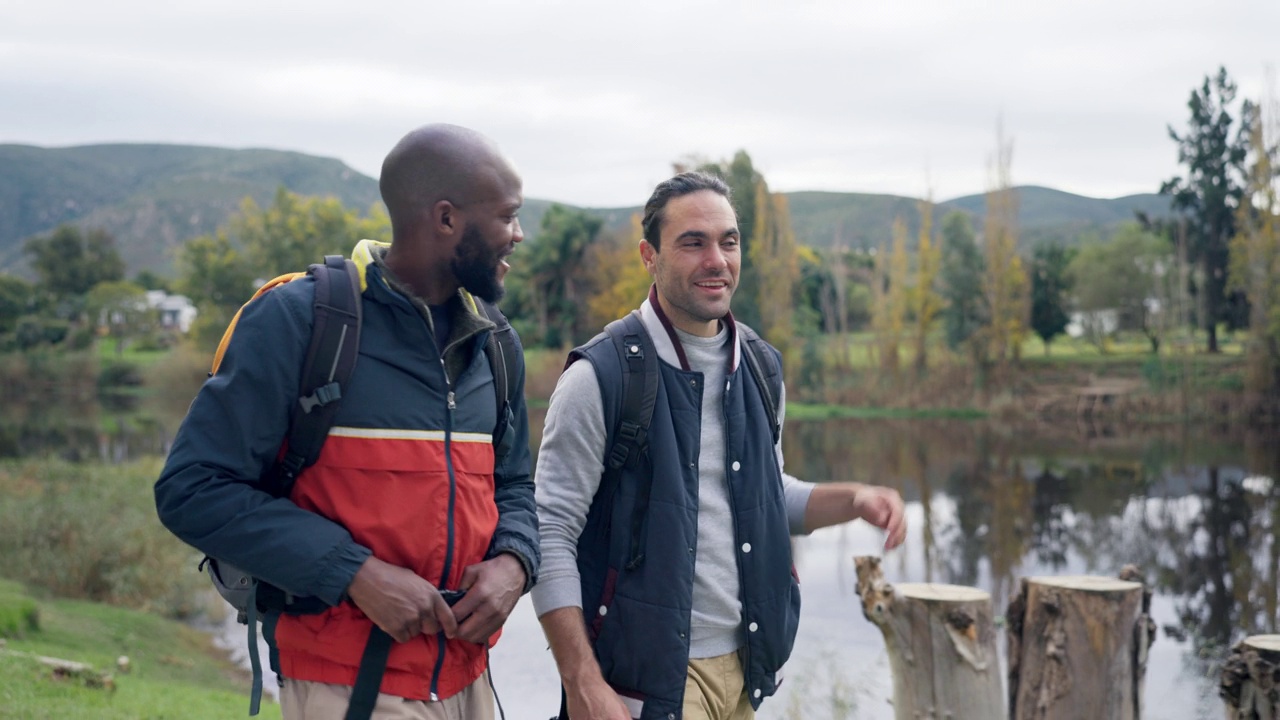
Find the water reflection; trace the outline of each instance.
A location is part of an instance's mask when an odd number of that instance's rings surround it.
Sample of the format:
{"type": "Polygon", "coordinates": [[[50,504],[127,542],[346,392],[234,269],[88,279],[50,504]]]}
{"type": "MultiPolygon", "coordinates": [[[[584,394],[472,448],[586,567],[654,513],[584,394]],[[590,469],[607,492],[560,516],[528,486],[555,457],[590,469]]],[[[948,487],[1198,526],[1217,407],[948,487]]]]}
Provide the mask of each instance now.
{"type": "MultiPolygon", "coordinates": [[[[1116,574],[1124,564],[1134,563],[1153,585],[1164,647],[1151,660],[1148,695],[1167,712],[1152,716],[1176,718],[1218,713],[1211,680],[1227,647],[1246,634],[1275,631],[1277,624],[1277,575],[1280,571],[1280,503],[1274,483],[1280,458],[1273,434],[1180,428],[1077,434],[1076,428],[1008,427],[981,423],[850,421],[790,424],[785,438],[789,469],[806,478],[880,482],[900,489],[918,521],[903,559],[888,558],[886,575],[898,581],[932,581],[977,586],[991,592],[999,614],[1020,577],[1039,574],[1116,574]],[[1170,681],[1181,675],[1195,679],[1193,683],[1170,681]]],[[[837,575],[843,572],[848,556],[839,556],[837,575]]]]}
{"type": "MultiPolygon", "coordinates": [[[[1221,714],[1212,683],[1225,650],[1245,634],[1277,631],[1280,507],[1280,450],[1274,432],[1172,427],[1138,428],[1015,426],[981,422],[832,420],[788,423],[784,440],[789,472],[809,480],[854,480],[896,486],[907,499],[911,531],[904,549],[885,558],[885,572],[890,581],[930,581],[976,586],[991,592],[999,615],[1021,576],[1043,574],[1115,574],[1125,564],[1134,563],[1154,586],[1153,615],[1161,629],[1150,660],[1147,685],[1148,717],[1180,720],[1221,714]]],[[[854,597],[851,554],[876,552],[882,540],[875,531],[861,525],[827,530],[795,541],[795,555],[805,590],[801,632],[782,698],[764,705],[761,718],[889,717],[890,678],[881,637],[863,617],[854,597]]],[[[191,395],[92,397],[63,402],[7,403],[0,424],[0,458],[47,454],[109,462],[164,452],[191,395]]],[[[558,699],[553,665],[528,602],[522,602],[494,654],[495,674],[505,695],[539,702],[507,709],[510,718],[547,718],[558,699]]],[[[531,442],[536,451],[545,410],[533,409],[531,442]]]]}

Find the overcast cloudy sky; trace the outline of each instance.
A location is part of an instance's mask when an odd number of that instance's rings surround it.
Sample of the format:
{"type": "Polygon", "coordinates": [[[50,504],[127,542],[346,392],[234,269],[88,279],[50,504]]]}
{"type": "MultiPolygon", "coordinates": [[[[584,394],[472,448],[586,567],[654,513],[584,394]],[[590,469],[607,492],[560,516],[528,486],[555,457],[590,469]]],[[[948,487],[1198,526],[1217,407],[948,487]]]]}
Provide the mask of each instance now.
{"type": "Polygon", "coordinates": [[[1250,97],[1265,92],[1265,68],[1280,63],[1280,0],[1024,0],[1020,2],[801,0],[771,2],[635,1],[409,2],[316,0],[294,3],[235,0],[143,1],[0,0],[0,141],[52,146],[106,142],[163,142],[287,149],[335,157],[376,178],[382,156],[406,130],[427,122],[446,121],[474,127],[496,139],[521,167],[527,196],[591,206],[639,205],[682,155],[725,157],[746,148],[775,190],[830,190],[922,195],[930,185],[937,200],[983,190],[998,117],[1014,140],[1013,177],[1016,184],[1040,184],[1101,198],[1152,191],[1177,168],[1165,125],[1185,126],[1187,95],[1205,76],[1224,64],[1250,97]]]}

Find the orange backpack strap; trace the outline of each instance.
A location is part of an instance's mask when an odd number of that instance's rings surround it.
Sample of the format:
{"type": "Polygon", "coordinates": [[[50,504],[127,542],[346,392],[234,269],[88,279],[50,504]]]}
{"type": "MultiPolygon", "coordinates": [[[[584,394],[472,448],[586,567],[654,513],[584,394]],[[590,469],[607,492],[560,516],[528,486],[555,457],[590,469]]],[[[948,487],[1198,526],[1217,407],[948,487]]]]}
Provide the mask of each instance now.
{"type": "Polygon", "coordinates": [[[210,375],[216,374],[225,354],[228,345],[241,314],[244,308],[270,290],[304,276],[309,273],[303,271],[281,274],[260,287],[249,300],[237,310],[220,340],[211,366],[210,375]]]}

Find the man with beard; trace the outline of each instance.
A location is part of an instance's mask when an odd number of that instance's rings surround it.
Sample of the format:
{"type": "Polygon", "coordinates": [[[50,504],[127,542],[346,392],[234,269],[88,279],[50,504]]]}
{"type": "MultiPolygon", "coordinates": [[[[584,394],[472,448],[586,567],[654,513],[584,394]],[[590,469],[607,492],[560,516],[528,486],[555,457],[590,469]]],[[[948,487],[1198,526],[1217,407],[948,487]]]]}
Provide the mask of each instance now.
{"type": "Polygon", "coordinates": [[[310,337],[316,283],[308,278],[274,288],[244,308],[218,372],[205,382],[180,429],[155,490],[159,518],[182,540],[292,596],[319,598],[327,608],[318,614],[279,614],[273,633],[284,718],[341,718],[346,713],[376,627],[394,640],[382,669],[373,718],[493,718],[493,700],[486,679],[489,647],[519,598],[533,585],[539,561],[521,352],[505,360],[516,381],[503,424],[496,419],[495,378],[483,349],[495,326],[477,304],[499,300],[508,266],[504,259],[524,237],[516,214],[523,201],[520,176],[493,143],[476,132],[455,126],[433,124],[408,133],[385,158],[379,186],[393,225],[391,244],[361,240],[352,255],[360,275],[362,316],[358,361],[318,460],[298,475],[287,497],[274,497],[259,484],[280,456],[310,337]]]}
{"type": "Polygon", "coordinates": [[[644,207],[640,256],[655,282],[641,307],[574,352],[551,397],[537,467],[537,500],[544,563],[532,598],[561,674],[565,701],[561,718],[747,720],[762,700],[774,693],[795,638],[800,598],[788,536],[860,518],[886,531],[885,549],[899,546],[906,534],[902,500],[895,490],[852,482],[806,483],[784,473],[778,425],[784,412],[779,353],[734,319],[729,305],[739,279],[742,239],[724,181],[704,173],[682,173],[658,185],[644,207]],[[656,376],[651,420],[642,428],[622,412],[649,371],[627,369],[652,362],[656,376]],[[626,446],[625,438],[648,437],[643,445],[626,446]]]}

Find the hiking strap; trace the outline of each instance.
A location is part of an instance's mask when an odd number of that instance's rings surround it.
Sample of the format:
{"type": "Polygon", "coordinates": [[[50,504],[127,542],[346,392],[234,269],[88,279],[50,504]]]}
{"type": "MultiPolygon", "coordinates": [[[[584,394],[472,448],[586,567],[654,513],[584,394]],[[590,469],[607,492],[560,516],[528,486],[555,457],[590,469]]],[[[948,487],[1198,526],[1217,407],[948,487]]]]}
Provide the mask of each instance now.
{"type": "Polygon", "coordinates": [[[252,680],[249,716],[255,716],[259,714],[263,682],[263,676],[257,638],[257,624],[258,620],[257,597],[258,582],[254,579],[248,597],[247,616],[248,650],[250,658],[252,680]]]}
{"type": "Polygon", "coordinates": [[[317,460],[335,418],[342,392],[354,369],[359,352],[362,306],[359,271],[354,262],[337,255],[329,255],[320,263],[311,265],[307,271],[315,280],[314,322],[310,342],[301,373],[298,405],[292,409],[289,432],[284,454],[266,478],[265,489],[276,497],[287,497],[299,473],[317,460]]]}
{"type": "MultiPolygon", "coordinates": [[[[604,482],[615,483],[625,467],[634,466],[648,449],[648,432],[657,398],[659,375],[657,353],[645,331],[638,311],[633,311],[625,317],[610,323],[606,328],[623,367],[622,380],[622,410],[612,446],[607,456],[604,482]]],[[[636,510],[632,517],[627,569],[634,570],[643,562],[642,544],[642,532],[652,483],[642,483],[637,491],[636,510]]]]}
{"type": "Polygon", "coordinates": [[[375,624],[371,628],[352,691],[345,720],[369,720],[375,707],[387,661],[394,639],[375,624]]]}
{"type": "Polygon", "coordinates": [[[517,393],[513,386],[515,381],[508,368],[507,356],[516,357],[514,332],[505,316],[492,304],[479,298],[475,298],[477,308],[482,316],[494,323],[496,327],[490,332],[486,341],[485,350],[493,377],[496,405],[496,423],[492,440],[495,448],[495,458],[504,456],[510,443],[506,431],[509,427],[510,399],[517,393]]]}
{"type": "Polygon", "coordinates": [[[736,329],[741,333],[745,350],[743,357],[757,385],[761,390],[770,427],[775,445],[779,442],[781,429],[778,414],[778,407],[781,391],[781,370],[773,354],[766,349],[763,339],[753,330],[747,326],[739,324],[736,329]],[[767,371],[761,366],[767,366],[767,371]]]}

